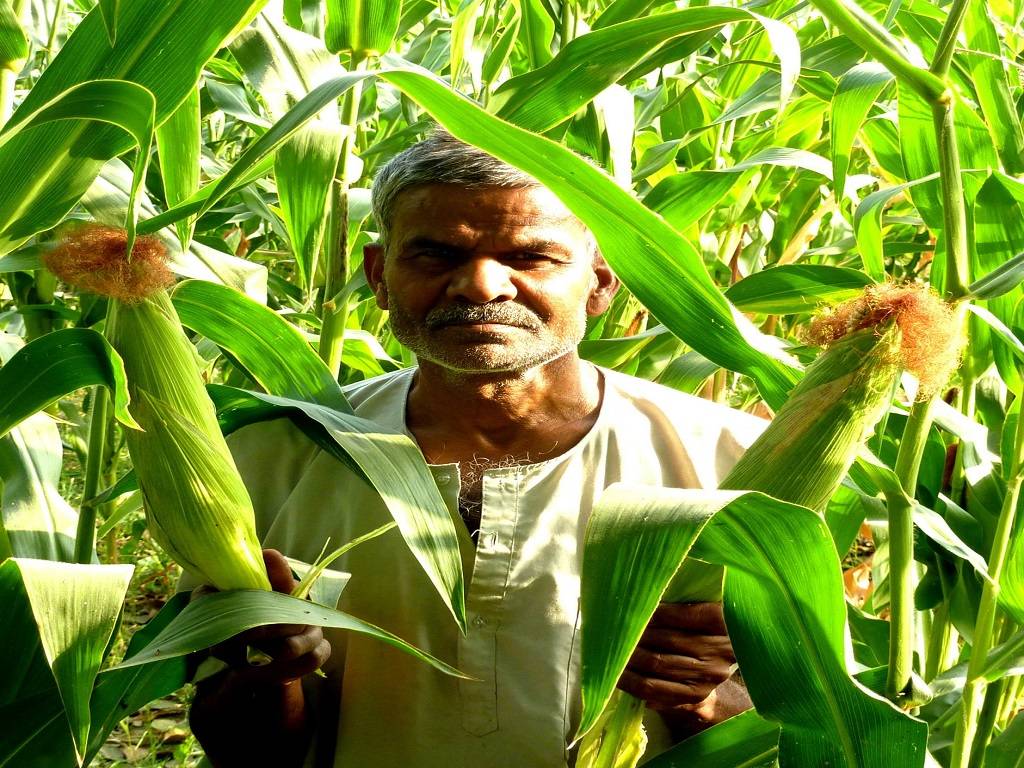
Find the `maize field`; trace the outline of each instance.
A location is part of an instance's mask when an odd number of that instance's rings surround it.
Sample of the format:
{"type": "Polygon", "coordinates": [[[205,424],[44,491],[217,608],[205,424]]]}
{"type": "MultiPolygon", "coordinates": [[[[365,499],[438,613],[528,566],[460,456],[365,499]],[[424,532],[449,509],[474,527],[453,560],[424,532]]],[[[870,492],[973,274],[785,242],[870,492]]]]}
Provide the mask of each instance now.
{"type": "Polygon", "coordinates": [[[438,127],[535,177],[587,225],[623,286],[604,315],[590,320],[579,351],[583,359],[773,420],[716,491],[613,486],[597,501],[583,550],[580,766],[848,768],[1010,768],[1024,765],[1024,418],[1024,1],[1014,0],[255,0],[0,0],[0,648],[0,768],[203,764],[185,723],[174,722],[177,750],[154,732],[122,750],[132,723],[189,694],[188,656],[262,624],[313,623],[371,635],[455,676],[457,659],[435,657],[381,628],[334,609],[344,580],[328,566],[345,542],[325,543],[325,561],[293,566],[303,579],[291,596],[270,591],[249,500],[224,438],[250,423],[286,416],[379,491],[395,521],[362,537],[403,536],[456,626],[466,629],[466,584],[453,521],[417,445],[355,416],[342,387],[416,364],[395,338],[362,273],[362,246],[376,241],[369,186],[382,164],[438,127]],[[659,601],[720,600],[752,708],[657,754],[644,754],[639,704],[614,686],[659,601]],[[222,591],[193,600],[173,588],[181,566],[222,591]]]}

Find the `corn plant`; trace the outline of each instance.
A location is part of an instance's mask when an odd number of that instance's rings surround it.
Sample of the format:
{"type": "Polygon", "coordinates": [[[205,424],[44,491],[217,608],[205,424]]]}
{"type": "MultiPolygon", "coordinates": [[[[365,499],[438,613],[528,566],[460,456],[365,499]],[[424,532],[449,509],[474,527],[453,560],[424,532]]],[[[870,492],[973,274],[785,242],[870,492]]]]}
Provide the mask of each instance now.
{"type": "MultiPolygon", "coordinates": [[[[152,535],[178,560],[201,572],[157,500],[230,468],[219,433],[285,415],[380,491],[405,538],[457,623],[465,626],[464,581],[453,524],[415,445],[354,417],[340,386],[414,363],[394,339],[360,276],[360,247],[376,236],[367,197],[375,169],[435,124],[537,177],[588,225],[625,287],[605,316],[591,323],[580,354],[599,364],[777,419],[774,433],[806,439],[808,460],[795,468],[770,431],[719,492],[611,488],[594,512],[585,551],[605,568],[583,572],[583,760],[599,735],[607,764],[691,765],[1016,766],[1023,751],[1024,545],[1018,511],[1022,474],[1024,203],[1021,63],[1024,9],[1011,0],[894,3],[814,0],[809,4],[631,0],[188,0],[184,2],[0,0],[0,321],[0,429],[2,630],[20,665],[0,691],[0,765],[88,763],[119,719],[184,682],[183,655],[260,623],[296,620],[301,601],[274,593],[226,592],[188,606],[178,597],[133,639],[119,667],[106,655],[132,570],[96,538],[122,529],[142,495],[152,535]],[[657,601],[719,597],[755,707],[657,756],[635,748],[640,709],[611,692],[657,601]],[[862,333],[822,354],[808,330],[823,307],[906,283],[930,285],[964,350],[947,374],[930,331],[898,329],[914,346],[901,377],[889,356],[874,366],[857,345],[893,342],[862,333]],[[147,248],[167,254],[167,293],[141,302],[97,281],[80,248],[68,273],[52,261],[99,231],[116,233],[113,257],[131,272],[147,248]],[[874,552],[854,570],[872,575],[870,594],[844,583],[842,562],[858,535],[874,552]],[[79,508],[61,497],[62,453],[82,465],[79,508]],[[141,343],[156,332],[130,326],[151,313],[177,353],[154,357],[141,343]],[[861,381],[827,402],[810,394],[821,381],[861,381]],[[245,622],[215,621],[222,601],[235,601],[245,622]],[[141,436],[164,432],[169,442],[151,451],[141,436]],[[867,359],[869,387],[851,373],[867,359]],[[631,526],[641,512],[658,525],[631,526]]],[[[318,621],[401,641],[356,619],[317,606],[318,621]]],[[[218,489],[245,518],[244,488],[218,489]]],[[[243,559],[259,569],[252,541],[243,559]]]]}

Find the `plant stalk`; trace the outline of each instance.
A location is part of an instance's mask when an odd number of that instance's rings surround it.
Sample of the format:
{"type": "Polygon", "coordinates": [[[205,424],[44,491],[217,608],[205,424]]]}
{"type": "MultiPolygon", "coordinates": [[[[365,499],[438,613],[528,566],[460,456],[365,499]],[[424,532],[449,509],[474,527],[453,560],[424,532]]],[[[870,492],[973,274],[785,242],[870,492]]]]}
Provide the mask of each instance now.
{"type": "Polygon", "coordinates": [[[93,391],[87,458],[83,481],[83,500],[80,507],[75,540],[75,562],[85,564],[92,563],[95,553],[96,523],[98,507],[94,500],[99,488],[99,482],[106,459],[105,447],[109,417],[109,394],[106,388],[97,386],[93,391]]]}
{"type": "MultiPolygon", "coordinates": [[[[338,298],[350,276],[348,229],[348,159],[355,146],[361,90],[361,83],[357,82],[345,95],[343,111],[343,123],[348,128],[340,147],[335,179],[331,187],[330,213],[327,236],[325,243],[325,279],[322,308],[322,322],[318,352],[336,379],[340,374],[343,355],[344,331],[347,324],[348,308],[347,298],[338,298]]],[[[362,70],[364,61],[353,54],[352,71],[362,70]]]]}
{"type": "Polygon", "coordinates": [[[992,546],[988,564],[990,580],[984,583],[980,605],[975,626],[975,631],[963,694],[963,702],[953,744],[950,768],[963,768],[969,764],[973,742],[978,731],[986,685],[984,674],[988,654],[992,647],[998,607],[999,584],[1009,551],[1009,547],[1021,491],[1022,477],[1022,455],[1024,451],[1024,418],[1018,418],[1006,491],[992,546]]]}
{"type": "Polygon", "coordinates": [[[958,300],[966,294],[969,281],[969,260],[967,226],[964,193],[954,117],[954,103],[935,103],[932,108],[939,160],[940,185],[943,204],[943,233],[945,238],[946,252],[944,284],[942,290],[947,300],[958,300]]]}
{"type": "Polygon", "coordinates": [[[895,471],[904,492],[901,496],[888,498],[891,609],[889,662],[886,689],[887,696],[894,701],[901,699],[909,688],[913,666],[914,630],[914,590],[917,583],[913,550],[913,503],[921,460],[932,420],[931,413],[934,397],[912,406],[902,437],[896,461],[895,471]]]}
{"type": "Polygon", "coordinates": [[[939,36],[935,56],[929,68],[931,72],[939,77],[944,78],[948,74],[956,44],[956,39],[962,26],[971,0],[953,0],[948,15],[939,36]]]}
{"type": "Polygon", "coordinates": [[[852,0],[812,0],[813,5],[836,27],[853,42],[879,61],[899,80],[905,82],[930,103],[948,101],[949,95],[945,81],[931,72],[912,63],[900,42],[882,25],[852,0]]]}

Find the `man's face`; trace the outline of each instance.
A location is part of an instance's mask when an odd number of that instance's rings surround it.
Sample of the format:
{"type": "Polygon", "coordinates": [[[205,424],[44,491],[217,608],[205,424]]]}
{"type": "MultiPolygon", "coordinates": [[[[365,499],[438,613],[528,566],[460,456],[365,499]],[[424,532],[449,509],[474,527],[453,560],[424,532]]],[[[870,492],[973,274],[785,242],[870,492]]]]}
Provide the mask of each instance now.
{"type": "Polygon", "coordinates": [[[378,248],[367,248],[365,267],[380,306],[388,310],[394,335],[421,359],[449,369],[469,373],[523,371],[573,352],[583,335],[588,314],[598,314],[605,309],[618,284],[596,252],[588,231],[550,191],[540,187],[513,189],[494,187],[470,190],[450,185],[435,184],[411,188],[397,198],[385,256],[378,248]]]}

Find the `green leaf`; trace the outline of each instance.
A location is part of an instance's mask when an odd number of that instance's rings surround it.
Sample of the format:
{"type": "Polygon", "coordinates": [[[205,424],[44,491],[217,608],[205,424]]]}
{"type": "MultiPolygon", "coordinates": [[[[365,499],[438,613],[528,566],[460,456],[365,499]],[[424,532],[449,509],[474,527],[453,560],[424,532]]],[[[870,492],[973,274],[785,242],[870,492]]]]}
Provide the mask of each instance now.
{"type": "Polygon", "coordinates": [[[779,405],[797,376],[795,362],[782,350],[778,339],[761,334],[744,316],[730,307],[708,274],[699,253],[693,246],[610,178],[560,145],[505,123],[455,93],[429,73],[407,68],[389,68],[378,73],[351,73],[320,85],[244,151],[232,168],[213,185],[202,208],[203,213],[302,124],[361,79],[377,74],[411,96],[452,134],[528,172],[553,191],[593,231],[606,258],[627,287],[677,336],[719,364],[752,376],[770,404],[779,405]],[[665,286],[670,284],[676,290],[666,293],[665,286]],[[716,332],[708,333],[709,324],[716,332]]]}
{"type": "Polygon", "coordinates": [[[819,516],[809,510],[756,493],[669,489],[615,484],[598,500],[588,526],[583,565],[581,681],[583,694],[582,734],[595,722],[673,575],[696,541],[695,556],[726,567],[724,606],[730,637],[751,696],[760,716],[780,723],[779,766],[922,766],[928,727],[861,686],[846,673],[844,642],[845,613],[840,565],[828,529],[819,516]]]}
{"type": "Polygon", "coordinates": [[[0,405],[0,437],[26,418],[82,387],[98,385],[106,386],[112,392],[115,417],[125,426],[139,428],[127,409],[128,394],[123,362],[102,335],[90,329],[70,328],[55,331],[26,344],[0,370],[0,390],[6,394],[0,405]]]}
{"type": "Polygon", "coordinates": [[[598,29],[634,19],[644,14],[654,6],[663,4],[665,0],[613,0],[604,9],[591,25],[591,29],[598,29]]]}
{"type": "Polygon", "coordinates": [[[30,559],[12,558],[0,565],[0,592],[6,595],[5,604],[27,599],[34,621],[34,627],[7,621],[0,624],[3,645],[15,659],[32,657],[23,650],[40,644],[63,703],[80,762],[88,742],[91,718],[89,703],[94,681],[118,618],[133,570],[131,565],[81,565],[30,559]]]}
{"type": "Polygon", "coordinates": [[[1016,289],[1024,279],[1024,251],[1004,262],[987,274],[977,280],[968,287],[968,296],[975,299],[990,299],[1002,296],[1016,289]]]}
{"type": "Polygon", "coordinates": [[[970,71],[977,94],[980,107],[993,142],[1006,170],[1017,175],[1024,172],[1024,132],[1011,92],[1005,61],[1002,57],[1000,39],[993,20],[990,4],[981,0],[975,0],[968,5],[964,21],[964,32],[970,53],[963,57],[970,71]]]}
{"type": "MultiPolygon", "coordinates": [[[[907,86],[901,83],[898,90],[900,143],[904,164],[906,180],[919,180],[938,172],[938,155],[932,109],[921,97],[907,86]]],[[[999,167],[999,161],[986,126],[977,113],[959,98],[955,98],[954,109],[957,143],[962,170],[984,171],[999,167]]],[[[942,230],[942,207],[938,185],[928,184],[911,188],[911,196],[915,205],[928,226],[934,231],[942,230]]]]}
{"type": "MultiPolygon", "coordinates": [[[[199,187],[201,150],[202,144],[199,90],[195,87],[174,112],[157,130],[156,136],[165,197],[168,206],[172,207],[189,198],[199,187]]],[[[188,252],[196,221],[186,221],[177,222],[176,228],[182,251],[188,252]]]]}
{"type": "Polygon", "coordinates": [[[720,366],[696,352],[690,351],[672,361],[659,376],[657,380],[659,384],[692,394],[696,393],[708,378],[720,369],[720,366]]]}
{"type": "Polygon", "coordinates": [[[39,250],[33,246],[31,246],[14,253],[9,254],[0,258],[0,273],[5,273],[19,271],[29,271],[44,268],[39,250]]]}
{"type": "Polygon", "coordinates": [[[570,210],[591,228],[607,260],[632,293],[677,336],[710,359],[753,377],[769,401],[778,406],[797,375],[791,360],[777,348],[778,340],[766,337],[730,307],[708,275],[701,258],[691,244],[607,176],[556,143],[501,122],[455,94],[437,80],[417,72],[388,70],[381,76],[406,92],[456,137],[526,171],[558,195],[570,210]]]}
{"type": "Polygon", "coordinates": [[[116,43],[117,19],[119,11],[120,0],[98,0],[97,4],[101,12],[111,46],[116,43]]]}
{"type": "Polygon", "coordinates": [[[45,414],[34,414],[23,421],[0,440],[0,482],[2,486],[0,526],[0,561],[11,556],[70,562],[74,560],[74,545],[78,516],[60,494],[59,488],[63,451],[60,433],[54,420],[45,414]]]}
{"type": "Polygon", "coordinates": [[[886,277],[882,241],[882,212],[889,201],[913,186],[935,181],[938,177],[937,172],[931,175],[902,184],[877,190],[864,198],[858,206],[854,214],[854,229],[865,272],[876,282],[884,281],[886,277]]]}
{"type": "Polygon", "coordinates": [[[59,121],[94,121],[111,124],[130,134],[138,148],[133,171],[133,181],[129,197],[125,226],[128,231],[128,250],[134,241],[137,210],[135,202],[145,177],[155,130],[155,97],[145,87],[124,80],[93,80],[71,87],[31,113],[19,108],[0,134],[0,158],[4,148],[24,131],[59,121]]]}
{"type": "Polygon", "coordinates": [[[332,53],[349,52],[362,59],[368,54],[380,55],[389,51],[394,41],[401,15],[402,0],[326,0],[327,21],[324,40],[332,53]]]}
{"type": "Polygon", "coordinates": [[[316,404],[227,388],[218,386],[212,393],[222,422],[231,421],[230,428],[237,428],[246,423],[289,415],[326,451],[354,469],[378,492],[394,518],[404,539],[459,625],[465,631],[466,626],[464,578],[458,537],[454,523],[419,448],[408,436],[384,431],[379,425],[356,416],[332,410],[316,404]]]}
{"type": "MultiPolygon", "coordinates": [[[[180,249],[180,241],[175,232],[146,226],[155,219],[149,218],[141,220],[139,232],[145,231],[158,237],[166,247],[169,254],[168,265],[179,276],[213,281],[233,287],[262,302],[266,301],[268,272],[267,267],[193,241],[186,252],[180,249]]],[[[97,178],[83,197],[81,202],[97,222],[118,226],[123,219],[132,180],[131,172],[118,158],[106,163],[97,178]]],[[[139,196],[139,207],[144,216],[154,215],[156,208],[142,189],[139,196]]]]}
{"type": "Polygon", "coordinates": [[[347,413],[352,412],[337,381],[297,328],[268,307],[259,304],[234,289],[208,282],[191,280],[180,283],[172,293],[173,303],[183,324],[210,339],[229,352],[253,379],[270,394],[315,403],[347,413]]]}
{"type": "Polygon", "coordinates": [[[213,646],[245,630],[270,624],[305,624],[344,629],[372,636],[429,664],[443,673],[462,678],[466,677],[455,668],[418,649],[386,631],[343,612],[280,593],[260,590],[234,590],[206,595],[189,603],[158,635],[139,652],[127,658],[114,669],[124,669],[180,656],[213,646]]]}
{"type": "MultiPolygon", "coordinates": [[[[324,232],[327,203],[339,160],[343,131],[336,106],[332,103],[325,107],[278,150],[273,167],[285,225],[291,242],[301,285],[309,287],[312,282],[324,232]]],[[[260,93],[270,115],[275,120],[281,119],[293,105],[319,84],[344,72],[318,38],[281,25],[262,13],[254,25],[243,31],[231,45],[231,49],[253,87],[260,93]]]]}
{"type": "Polygon", "coordinates": [[[598,29],[572,40],[550,63],[509,80],[496,90],[488,107],[503,119],[535,132],[544,132],[558,125],[606,88],[619,80],[639,61],[669,40],[750,19],[758,20],[773,37],[784,71],[781,101],[785,103],[799,69],[799,46],[794,35],[785,25],[743,10],[723,7],[688,8],[688,9],[627,21],[598,29]]]}
{"type": "Polygon", "coordinates": [[[546,11],[541,0],[511,0],[520,9],[521,17],[519,43],[525,50],[526,56],[530,63],[530,68],[535,69],[547,63],[552,59],[551,46],[554,35],[554,21],[546,11]]]}
{"type": "Polygon", "coordinates": [[[837,303],[860,294],[864,287],[872,283],[871,278],[859,270],[823,265],[797,265],[780,266],[756,272],[734,284],[726,292],[726,297],[741,310],[769,314],[793,314],[812,311],[824,303],[837,303]]]}
{"type": "MultiPolygon", "coordinates": [[[[184,658],[180,657],[149,665],[124,669],[108,669],[101,671],[97,677],[90,704],[92,724],[88,748],[85,756],[86,762],[96,755],[118,723],[155,699],[165,696],[181,688],[187,681],[187,664],[184,658]]],[[[171,596],[157,614],[133,634],[126,650],[126,656],[133,656],[148,644],[188,605],[191,595],[187,591],[171,596]]]]}
{"type": "Polygon", "coordinates": [[[894,78],[888,70],[875,62],[865,62],[854,67],[839,79],[831,105],[830,118],[830,141],[836,196],[837,200],[841,198],[850,161],[850,157],[854,141],[870,109],[882,91],[894,78]]]}
{"type": "MultiPolygon", "coordinates": [[[[733,187],[743,178],[742,174],[766,165],[805,170],[832,179],[831,165],[821,156],[805,150],[783,147],[769,147],[734,165],[712,171],[703,170],[676,174],[661,181],[644,199],[645,205],[660,214],[680,232],[710,212],[733,187]]],[[[855,195],[853,180],[845,179],[845,194],[851,197],[855,195]]]]}
{"type": "Polygon", "coordinates": [[[1024,712],[1018,712],[1010,723],[988,746],[985,752],[985,760],[984,765],[988,768],[1024,768],[1024,712]]]}
{"type": "Polygon", "coordinates": [[[757,768],[773,765],[778,751],[779,726],[762,718],[753,710],[749,710],[702,731],[663,753],[643,763],[645,768],[684,768],[688,766],[699,766],[703,768],[757,768]]]}
{"type": "MultiPolygon", "coordinates": [[[[18,123],[72,87],[94,80],[127,80],[151,91],[156,100],[155,124],[161,124],[196,85],[203,66],[232,32],[250,20],[264,0],[182,0],[178,2],[157,4],[135,2],[122,5],[117,18],[117,43],[111,47],[101,8],[94,9],[80,23],[25,98],[12,119],[18,123]]],[[[132,142],[119,127],[98,126],[92,121],[74,120],[51,123],[15,137],[0,150],[0,178],[6,180],[0,189],[0,254],[8,253],[35,233],[55,226],[73,208],[106,161],[132,147],[132,142]]],[[[109,109],[116,120],[119,107],[109,109]]]]}
{"type": "Polygon", "coordinates": [[[29,42],[18,17],[14,12],[9,0],[0,0],[0,69],[5,69],[18,73],[29,53],[29,42]]]}

